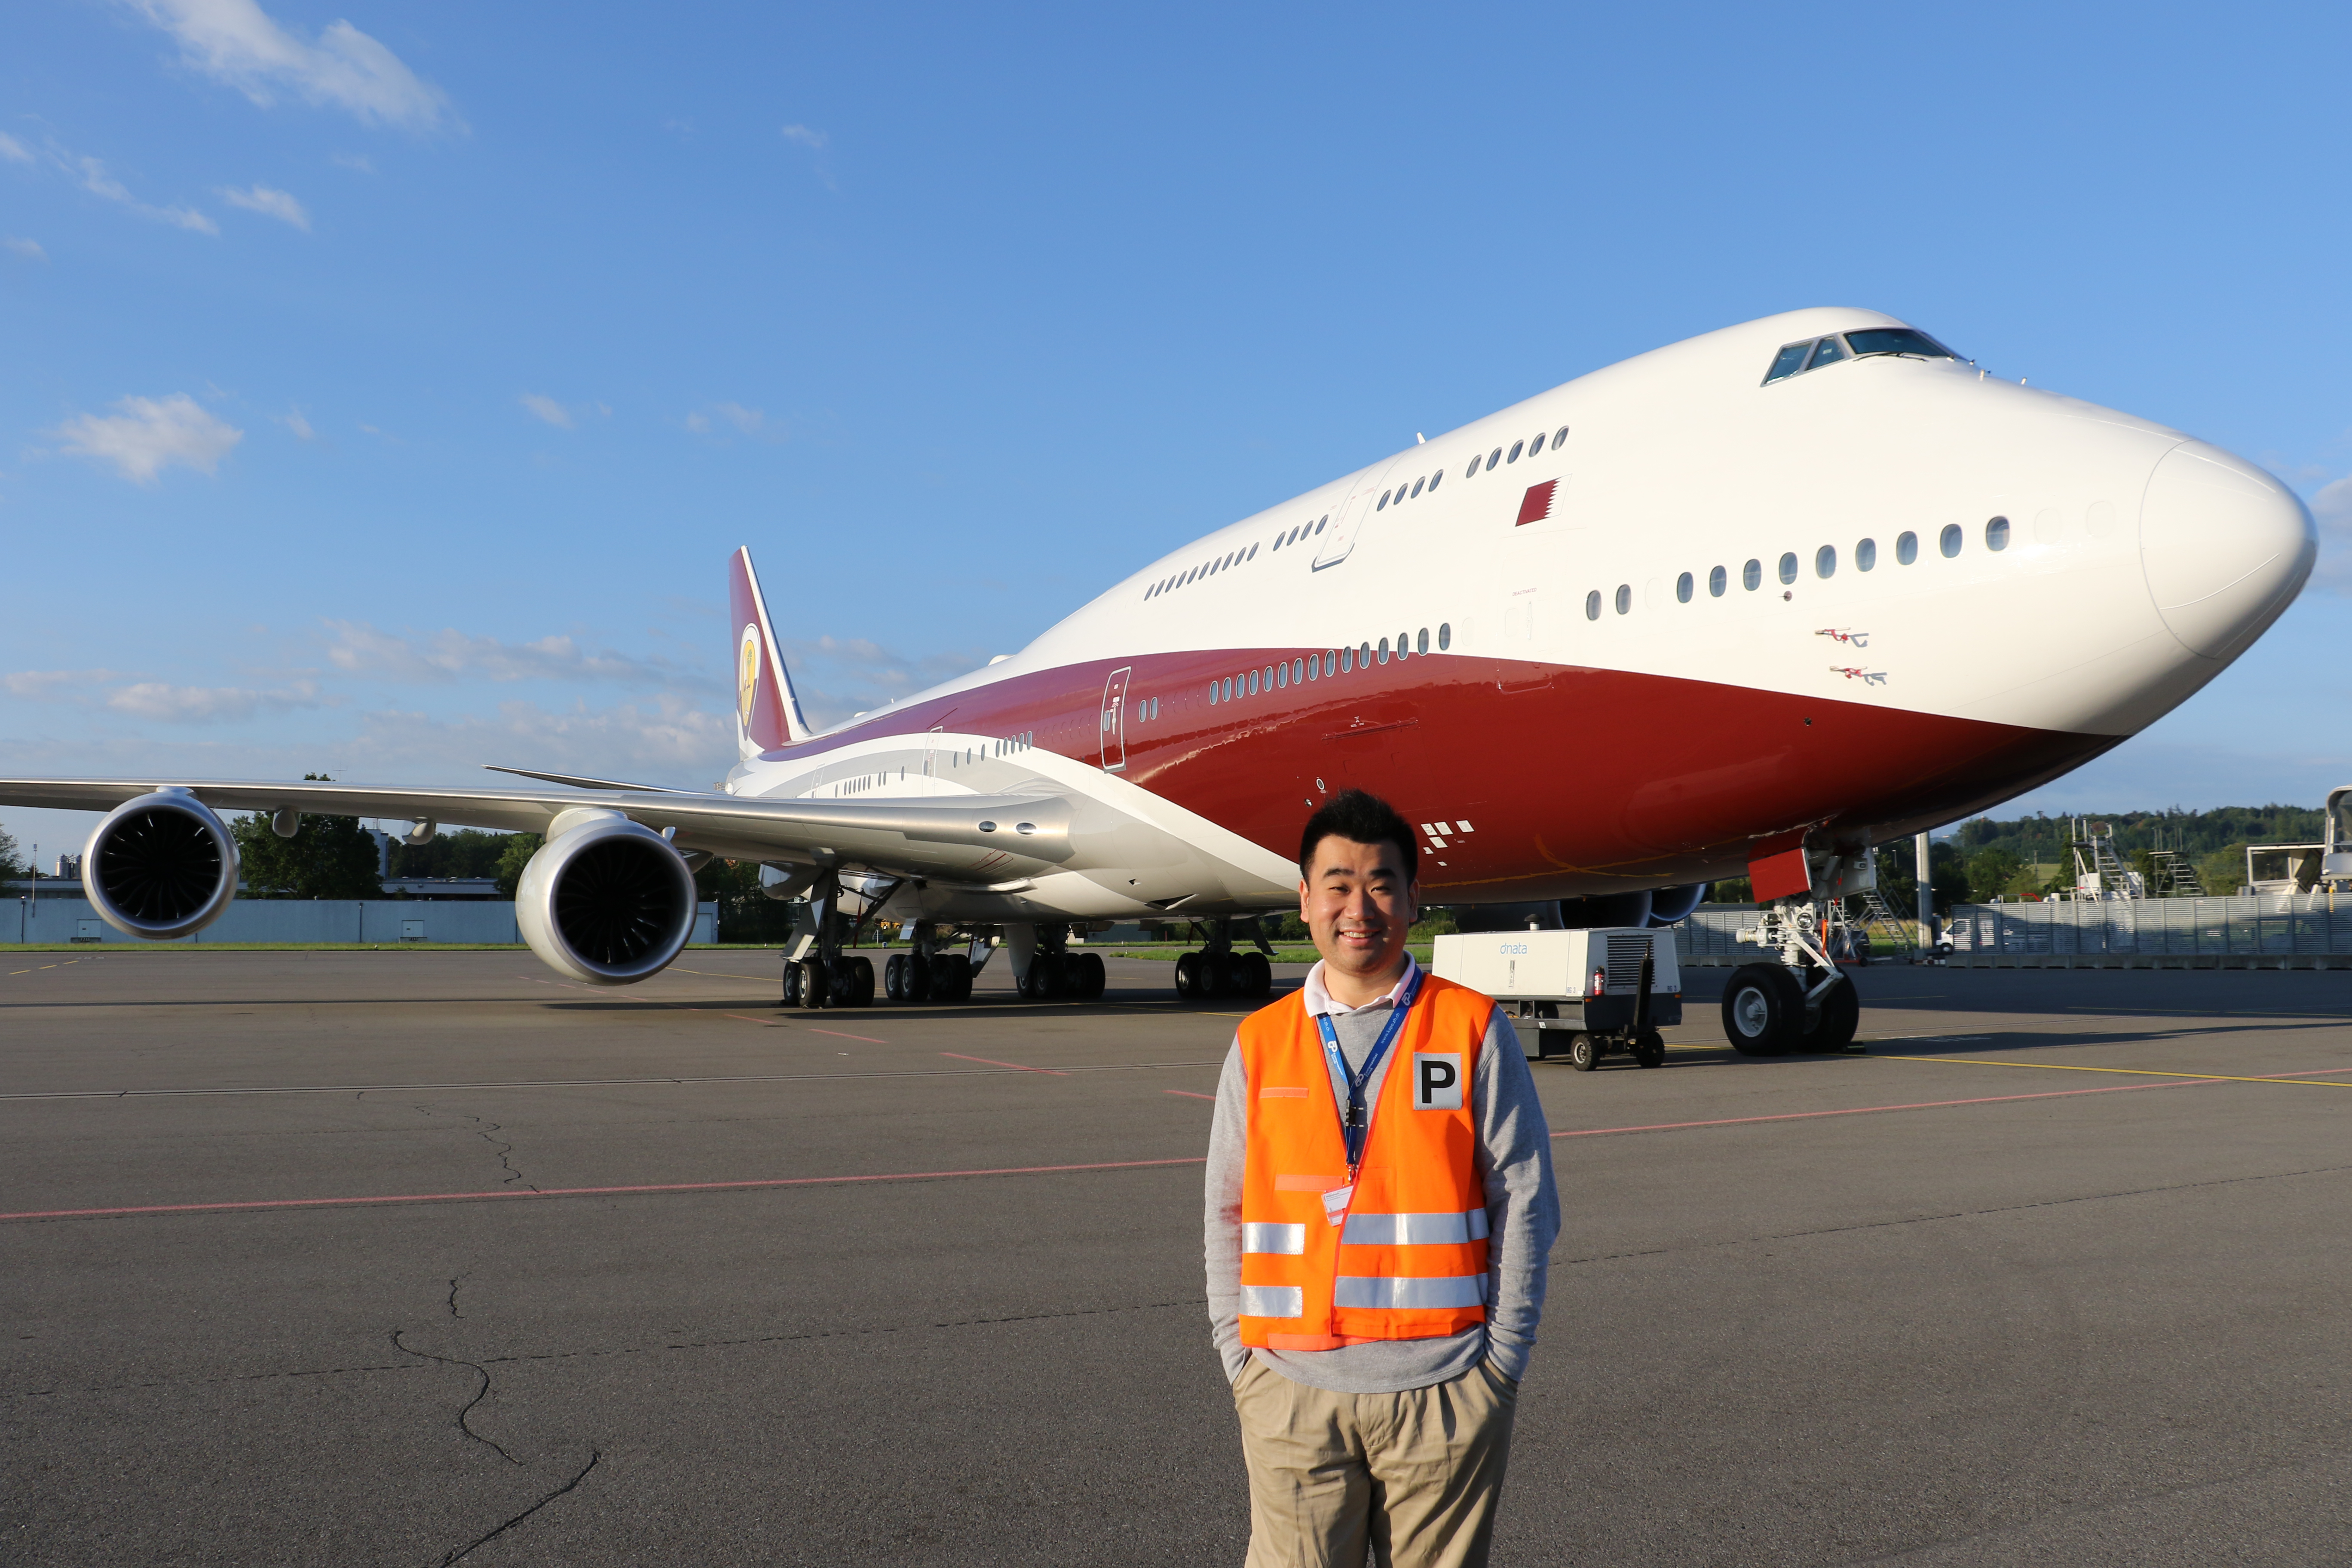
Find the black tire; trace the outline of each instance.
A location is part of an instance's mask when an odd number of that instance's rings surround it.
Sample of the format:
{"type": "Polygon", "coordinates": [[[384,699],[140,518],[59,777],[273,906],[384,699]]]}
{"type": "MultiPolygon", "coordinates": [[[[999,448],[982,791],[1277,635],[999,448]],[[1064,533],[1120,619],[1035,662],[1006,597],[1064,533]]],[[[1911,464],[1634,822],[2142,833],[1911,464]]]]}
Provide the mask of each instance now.
{"type": "Polygon", "coordinates": [[[1099,953],[1087,952],[1070,956],[1065,974],[1069,994],[1077,999],[1095,1000],[1102,996],[1107,987],[1107,973],[1104,960],[1099,953]]]}
{"type": "Polygon", "coordinates": [[[1235,994],[1236,987],[1234,957],[1228,952],[1207,952],[1201,955],[1204,994],[1210,998],[1222,999],[1235,994]]]}
{"type": "Polygon", "coordinates": [[[870,959],[861,956],[845,961],[850,970],[852,984],[849,1005],[868,1007],[874,1000],[876,990],[876,973],[870,959]]]}
{"type": "Polygon", "coordinates": [[[1202,995],[1202,953],[1187,952],[1181,955],[1176,962],[1174,971],[1174,987],[1179,1000],[1192,1001],[1201,999],[1202,995]]]}
{"type": "Polygon", "coordinates": [[[1568,1043],[1567,1057],[1570,1065],[1574,1070],[1590,1072],[1598,1068],[1601,1054],[1600,1042],[1589,1032],[1580,1030],[1572,1033],[1568,1043]]]}
{"type": "Polygon", "coordinates": [[[930,1001],[934,994],[935,961],[912,952],[905,955],[900,995],[903,1000],[918,1004],[930,1001]]]}
{"type": "Polygon", "coordinates": [[[801,1004],[803,972],[798,963],[787,962],[782,966],[782,1005],[785,1007],[798,1007],[801,1004]]]}
{"type": "Polygon", "coordinates": [[[908,970],[908,954],[893,952],[886,958],[883,972],[882,987],[886,1000],[895,1003],[905,999],[905,982],[908,970]]]}
{"type": "Polygon", "coordinates": [[[947,1003],[959,1003],[970,1000],[972,984],[972,973],[968,954],[959,952],[934,955],[932,961],[932,994],[935,1000],[947,1003]]]}
{"type": "Polygon", "coordinates": [[[832,974],[829,967],[821,958],[811,958],[801,961],[796,966],[802,971],[801,984],[798,988],[800,1005],[810,1010],[823,1009],[832,1002],[832,974]]]}
{"type": "Polygon", "coordinates": [[[1768,1057],[1784,1055],[1790,1049],[1802,1026],[1802,994],[1797,980],[1781,965],[1754,963],[1736,969],[1724,991],[1721,1010],[1724,1029],[1730,1047],[1745,1056],[1768,1057]]]}
{"type": "Polygon", "coordinates": [[[1801,1051],[1829,1054],[1843,1053],[1853,1042],[1859,1022],[1858,991],[1851,975],[1841,973],[1830,989],[1822,995],[1810,1027],[1804,1028],[1795,1047],[1801,1051]]]}
{"type": "Polygon", "coordinates": [[[1027,971],[1019,983],[1018,990],[1024,1000],[1043,1001],[1056,998],[1062,994],[1065,963],[1061,954],[1040,952],[1033,954],[1027,971]]]}
{"type": "Polygon", "coordinates": [[[1643,1033],[1633,1049],[1637,1067],[1647,1068],[1663,1067],[1665,1058],[1665,1045],[1662,1036],[1654,1030],[1643,1033]]]}
{"type": "Polygon", "coordinates": [[[1272,980],[1270,961],[1264,953],[1253,952],[1239,956],[1238,966],[1241,973],[1242,994],[1253,999],[1265,999],[1272,994],[1272,980]]]}

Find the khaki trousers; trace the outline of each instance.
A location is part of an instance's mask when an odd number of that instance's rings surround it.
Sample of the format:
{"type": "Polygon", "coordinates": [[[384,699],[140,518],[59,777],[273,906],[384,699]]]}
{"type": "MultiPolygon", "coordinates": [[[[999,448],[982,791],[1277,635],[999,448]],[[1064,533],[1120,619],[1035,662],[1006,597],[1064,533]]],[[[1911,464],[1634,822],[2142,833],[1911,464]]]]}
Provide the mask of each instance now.
{"type": "Polygon", "coordinates": [[[1508,1450],[1518,1386],[1484,1363],[1448,1382],[1393,1394],[1339,1394],[1295,1383],[1253,1357],[1234,1387],[1251,1492],[1253,1531],[1245,1568],[1362,1568],[1368,1551],[1380,1568],[1480,1568],[1486,1563],[1508,1450]]]}

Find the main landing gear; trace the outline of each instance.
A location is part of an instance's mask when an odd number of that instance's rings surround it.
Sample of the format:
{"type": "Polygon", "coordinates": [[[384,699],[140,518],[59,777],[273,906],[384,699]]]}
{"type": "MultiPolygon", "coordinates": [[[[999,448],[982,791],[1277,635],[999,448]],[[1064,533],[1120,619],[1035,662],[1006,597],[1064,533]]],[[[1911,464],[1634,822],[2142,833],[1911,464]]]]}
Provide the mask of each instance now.
{"type": "Polygon", "coordinates": [[[1790,899],[1760,909],[1759,926],[1738,931],[1738,940],[1779,951],[1781,962],[1748,963],[1734,971],[1722,996],[1722,1016],[1726,1036],[1735,1050],[1752,1057],[1781,1056],[1791,1052],[1838,1053],[1850,1047],[1859,1023],[1859,1000],[1853,978],[1829,958],[1830,947],[1845,922],[1839,902],[1790,899]]]}
{"type": "Polygon", "coordinates": [[[1240,952],[1233,951],[1234,921],[1221,919],[1211,922],[1205,949],[1180,955],[1175,964],[1174,984],[1178,998],[1188,1001],[1234,998],[1261,1000],[1272,994],[1271,950],[1255,919],[1248,921],[1248,934],[1258,951],[1240,952]]]}

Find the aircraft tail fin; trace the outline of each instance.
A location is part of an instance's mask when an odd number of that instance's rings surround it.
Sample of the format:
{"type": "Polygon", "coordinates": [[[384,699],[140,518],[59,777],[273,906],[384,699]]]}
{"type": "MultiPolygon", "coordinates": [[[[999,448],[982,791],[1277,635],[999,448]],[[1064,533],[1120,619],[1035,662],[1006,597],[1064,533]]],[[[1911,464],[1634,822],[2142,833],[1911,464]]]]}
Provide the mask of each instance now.
{"type": "Polygon", "coordinates": [[[780,652],[748,548],[741,548],[730,560],[730,592],[737,684],[737,726],[740,755],[746,758],[807,740],[811,734],[780,652]]]}

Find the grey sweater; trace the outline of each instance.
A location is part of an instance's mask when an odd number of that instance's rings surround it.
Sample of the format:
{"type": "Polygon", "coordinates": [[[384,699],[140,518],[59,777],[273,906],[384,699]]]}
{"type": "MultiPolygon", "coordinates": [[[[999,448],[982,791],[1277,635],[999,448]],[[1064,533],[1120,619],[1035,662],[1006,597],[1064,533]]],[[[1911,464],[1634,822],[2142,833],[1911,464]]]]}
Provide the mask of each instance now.
{"type": "MultiPolygon", "coordinates": [[[[1474,1156],[1487,1204],[1489,1277],[1486,1322],[1449,1337],[1360,1343],[1317,1352],[1248,1349],[1240,1343],[1241,1216],[1249,1089],[1236,1035],[1223,1066],[1214,1108],[1205,1180],[1204,1246],[1207,1295],[1214,1341],[1229,1381],[1238,1378],[1251,1354],[1296,1382],[1342,1393],[1384,1393],[1426,1386],[1457,1376],[1486,1359],[1514,1381],[1524,1375],[1533,1347],[1546,1290],[1548,1258],[1560,1225],[1547,1125],[1516,1031],[1498,1008],[1490,1015],[1474,1079],[1472,1110],[1480,1139],[1474,1156]]],[[[1387,997],[1351,1011],[1328,1003],[1318,964],[1308,977],[1307,1004],[1332,1005],[1334,1030],[1350,1070],[1360,1070],[1392,1009],[1387,997]]],[[[1368,1086],[1368,1108],[1376,1108],[1386,1070],[1368,1086]]],[[[1334,1070],[1334,1110],[1345,1103],[1346,1087],[1334,1070]]]]}

